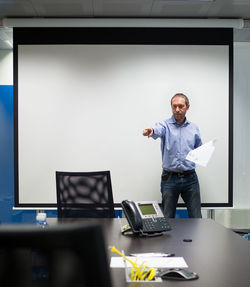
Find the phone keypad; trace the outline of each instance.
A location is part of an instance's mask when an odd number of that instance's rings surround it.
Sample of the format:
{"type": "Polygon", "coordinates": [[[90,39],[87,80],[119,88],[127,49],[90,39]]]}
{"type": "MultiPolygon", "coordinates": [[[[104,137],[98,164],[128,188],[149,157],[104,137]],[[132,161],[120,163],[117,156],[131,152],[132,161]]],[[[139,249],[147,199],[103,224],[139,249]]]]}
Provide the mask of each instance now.
{"type": "Polygon", "coordinates": [[[166,218],[164,217],[161,217],[157,218],[151,218],[143,219],[143,231],[147,233],[161,232],[170,230],[171,228],[166,218]]]}

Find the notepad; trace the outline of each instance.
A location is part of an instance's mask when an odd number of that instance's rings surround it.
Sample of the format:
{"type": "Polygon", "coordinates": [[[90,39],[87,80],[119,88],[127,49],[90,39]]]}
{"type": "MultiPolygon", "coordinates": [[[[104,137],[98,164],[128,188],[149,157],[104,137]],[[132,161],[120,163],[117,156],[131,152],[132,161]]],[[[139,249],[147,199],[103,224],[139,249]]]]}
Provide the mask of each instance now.
{"type": "MultiPolygon", "coordinates": [[[[185,261],[183,257],[137,257],[137,263],[139,264],[143,263],[146,264],[151,267],[158,268],[187,268],[188,266],[185,261]]],[[[120,257],[113,257],[111,258],[110,267],[113,268],[125,268],[125,266],[124,259],[120,257]]],[[[128,257],[131,261],[135,261],[136,257],[128,256],[128,257]]],[[[127,267],[132,267],[132,266],[128,261],[127,263],[127,267]]]]}

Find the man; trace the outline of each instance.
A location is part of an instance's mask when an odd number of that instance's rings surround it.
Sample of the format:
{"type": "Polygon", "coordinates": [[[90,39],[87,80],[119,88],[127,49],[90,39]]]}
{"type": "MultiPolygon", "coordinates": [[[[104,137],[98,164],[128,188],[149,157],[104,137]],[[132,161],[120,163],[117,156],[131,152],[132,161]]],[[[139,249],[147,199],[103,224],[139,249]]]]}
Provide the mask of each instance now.
{"type": "Polygon", "coordinates": [[[193,162],[186,160],[187,153],[192,150],[200,146],[202,143],[199,130],[197,126],[186,119],[186,113],[190,106],[188,98],[183,93],[176,93],[171,100],[171,106],[173,114],[171,118],[158,123],[152,128],[147,128],[143,130],[143,136],[151,137],[154,139],[161,138],[162,166],[163,169],[161,179],[162,206],[165,217],[171,218],[175,217],[177,203],[180,194],[183,199],[187,207],[189,217],[194,218],[201,218],[201,206],[199,182],[195,170],[195,165],[193,162]]]}

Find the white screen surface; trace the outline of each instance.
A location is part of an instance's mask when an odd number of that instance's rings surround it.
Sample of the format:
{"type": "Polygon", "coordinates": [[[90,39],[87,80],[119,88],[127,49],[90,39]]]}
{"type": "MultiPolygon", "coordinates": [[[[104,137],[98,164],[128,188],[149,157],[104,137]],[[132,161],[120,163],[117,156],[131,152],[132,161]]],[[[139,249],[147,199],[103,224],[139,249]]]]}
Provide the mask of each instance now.
{"type": "Polygon", "coordinates": [[[177,92],[183,92],[189,97],[191,105],[186,117],[199,126],[203,142],[217,138],[216,148],[211,160],[206,168],[196,167],[200,182],[202,203],[228,203],[228,93],[229,81],[228,46],[166,45],[157,46],[142,45],[19,45],[18,52],[18,119],[19,203],[35,203],[39,204],[56,203],[55,171],[86,171],[111,170],[114,201],[118,203],[125,199],[131,199],[136,201],[147,200],[161,201],[160,186],[161,165],[160,140],[147,139],[141,135],[143,129],[171,116],[170,98],[177,92]]]}

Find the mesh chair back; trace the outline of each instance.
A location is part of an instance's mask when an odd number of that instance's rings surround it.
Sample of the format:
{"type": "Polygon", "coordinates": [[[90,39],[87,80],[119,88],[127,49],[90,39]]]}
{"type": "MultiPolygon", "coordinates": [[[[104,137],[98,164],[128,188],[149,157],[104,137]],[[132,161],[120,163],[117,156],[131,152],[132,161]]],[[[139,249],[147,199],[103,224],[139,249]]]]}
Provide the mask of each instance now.
{"type": "Polygon", "coordinates": [[[111,182],[110,171],[84,172],[64,172],[56,171],[57,205],[59,218],[89,217],[106,218],[114,218],[114,206],[111,182]]]}

